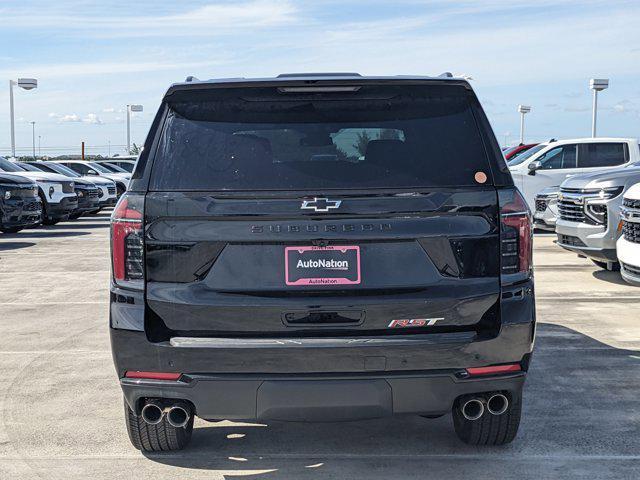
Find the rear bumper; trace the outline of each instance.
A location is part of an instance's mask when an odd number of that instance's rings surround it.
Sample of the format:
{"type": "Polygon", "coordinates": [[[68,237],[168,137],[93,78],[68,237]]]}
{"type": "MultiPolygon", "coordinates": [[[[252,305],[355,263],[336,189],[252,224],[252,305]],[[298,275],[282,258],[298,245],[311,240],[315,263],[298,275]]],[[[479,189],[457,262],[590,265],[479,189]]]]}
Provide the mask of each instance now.
{"type": "Polygon", "coordinates": [[[535,330],[535,315],[533,283],[503,288],[500,304],[501,328],[494,336],[486,337],[471,331],[444,333],[358,337],[326,337],[234,338],[212,337],[196,339],[174,337],[169,341],[150,342],[145,331],[145,301],[142,293],[111,287],[110,330],[113,359],[124,394],[131,407],[138,409],[142,398],[166,398],[187,400],[192,403],[198,416],[205,419],[268,420],[346,420],[409,413],[436,415],[448,412],[459,395],[503,390],[515,397],[520,394],[533,346],[535,330]],[[520,363],[525,371],[496,377],[467,377],[465,368],[520,363]],[[180,381],[161,381],[124,378],[127,371],[173,372],[182,374],[180,381]]]}
{"type": "Polygon", "coordinates": [[[514,375],[486,378],[463,379],[457,378],[455,372],[421,372],[409,374],[316,376],[287,375],[283,376],[251,375],[185,375],[177,382],[128,379],[122,379],[121,384],[127,403],[139,412],[141,398],[161,398],[187,400],[193,404],[198,417],[208,420],[220,420],[343,421],[382,417],[403,414],[441,415],[450,411],[457,397],[461,395],[498,391],[508,392],[512,398],[520,396],[525,377],[523,372],[514,375]]]}

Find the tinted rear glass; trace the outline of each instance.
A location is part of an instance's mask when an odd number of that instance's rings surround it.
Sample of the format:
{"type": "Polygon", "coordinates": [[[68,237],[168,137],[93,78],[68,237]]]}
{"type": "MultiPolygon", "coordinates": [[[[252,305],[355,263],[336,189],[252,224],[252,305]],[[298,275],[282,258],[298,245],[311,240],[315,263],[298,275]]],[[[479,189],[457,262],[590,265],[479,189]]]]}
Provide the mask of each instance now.
{"type": "Polygon", "coordinates": [[[418,187],[476,185],[474,174],[480,170],[491,177],[481,133],[472,112],[473,97],[461,86],[377,86],[364,88],[352,93],[303,95],[280,93],[274,88],[256,88],[181,92],[169,104],[170,109],[162,131],[152,170],[151,190],[221,190],[244,191],[267,190],[309,190],[418,187]]]}
{"type": "Polygon", "coordinates": [[[583,168],[598,167],[605,167],[623,165],[626,161],[626,155],[625,150],[626,144],[618,143],[595,143],[591,144],[587,144],[586,147],[588,154],[580,158],[580,166],[583,168]]]}

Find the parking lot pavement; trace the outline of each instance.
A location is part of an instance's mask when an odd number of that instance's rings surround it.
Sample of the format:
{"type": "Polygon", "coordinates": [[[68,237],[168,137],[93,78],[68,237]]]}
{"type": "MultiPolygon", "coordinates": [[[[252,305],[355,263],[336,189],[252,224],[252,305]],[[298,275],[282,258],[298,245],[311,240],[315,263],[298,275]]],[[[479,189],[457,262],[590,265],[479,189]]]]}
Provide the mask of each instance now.
{"type": "Polygon", "coordinates": [[[72,479],[223,478],[250,475],[272,478],[367,479],[416,478],[484,479],[569,478],[640,478],[640,290],[624,284],[616,273],[602,271],[590,263],[553,245],[554,236],[537,236],[535,242],[536,286],[539,324],[536,350],[525,392],[523,420],[518,438],[506,448],[478,448],[462,445],[455,437],[449,416],[434,420],[412,417],[344,423],[309,424],[279,423],[267,425],[197,422],[192,443],[185,452],[145,456],[131,447],[124,426],[122,401],[111,359],[107,330],[109,265],[108,212],[94,217],[12,235],[0,235],[0,362],[3,379],[0,383],[0,479],[72,479]]]}

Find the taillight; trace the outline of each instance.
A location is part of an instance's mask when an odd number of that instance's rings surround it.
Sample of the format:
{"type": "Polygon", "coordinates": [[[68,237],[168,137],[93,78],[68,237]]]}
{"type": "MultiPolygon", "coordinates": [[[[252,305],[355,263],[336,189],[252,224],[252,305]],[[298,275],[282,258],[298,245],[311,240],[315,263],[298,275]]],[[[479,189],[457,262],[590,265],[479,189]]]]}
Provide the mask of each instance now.
{"type": "Polygon", "coordinates": [[[158,380],[164,380],[177,381],[182,375],[182,373],[164,372],[133,371],[125,371],[125,378],[141,379],[158,380]]]}
{"type": "Polygon", "coordinates": [[[111,219],[111,246],[113,279],[116,284],[123,287],[139,289],[143,288],[144,274],[143,251],[143,217],[144,195],[126,193],[121,196],[114,210],[111,219]]]}
{"type": "Polygon", "coordinates": [[[472,376],[487,375],[492,375],[508,373],[521,371],[521,364],[508,364],[504,365],[481,367],[470,367],[466,369],[467,373],[472,376]]]}
{"type": "Polygon", "coordinates": [[[532,225],[531,214],[526,202],[518,190],[514,189],[499,190],[500,217],[501,223],[500,233],[501,247],[501,274],[529,273],[532,265],[532,225]]]}

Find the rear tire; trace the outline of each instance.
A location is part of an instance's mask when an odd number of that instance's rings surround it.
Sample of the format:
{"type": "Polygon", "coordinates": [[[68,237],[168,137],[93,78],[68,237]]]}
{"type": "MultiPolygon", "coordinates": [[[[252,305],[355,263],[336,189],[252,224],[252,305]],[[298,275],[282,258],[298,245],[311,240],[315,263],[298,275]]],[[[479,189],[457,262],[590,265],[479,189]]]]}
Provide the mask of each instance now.
{"type": "Polygon", "coordinates": [[[620,270],[620,266],[619,262],[611,262],[611,267],[609,267],[609,263],[607,262],[599,261],[591,259],[592,262],[597,266],[602,269],[610,271],[618,271],[620,270]]]}
{"type": "Polygon", "coordinates": [[[192,414],[186,426],[177,428],[170,425],[167,420],[165,414],[159,424],[153,425],[148,424],[130,408],[124,400],[125,418],[128,433],[130,440],[134,447],[141,451],[150,452],[156,452],[182,450],[189,443],[192,434],[194,418],[192,414]]]}
{"type": "Polygon", "coordinates": [[[520,423],[522,402],[520,396],[514,399],[512,395],[507,395],[510,399],[510,404],[508,410],[504,413],[500,415],[491,415],[485,408],[485,413],[477,420],[472,421],[465,419],[460,410],[458,402],[455,403],[452,411],[454,427],[456,433],[460,440],[471,445],[502,445],[510,443],[516,436],[520,423]]]}

